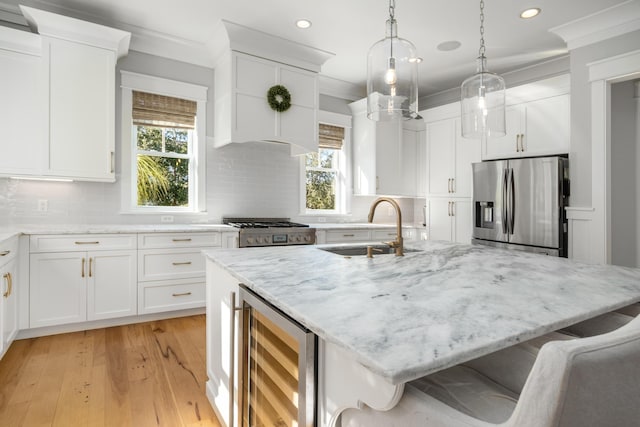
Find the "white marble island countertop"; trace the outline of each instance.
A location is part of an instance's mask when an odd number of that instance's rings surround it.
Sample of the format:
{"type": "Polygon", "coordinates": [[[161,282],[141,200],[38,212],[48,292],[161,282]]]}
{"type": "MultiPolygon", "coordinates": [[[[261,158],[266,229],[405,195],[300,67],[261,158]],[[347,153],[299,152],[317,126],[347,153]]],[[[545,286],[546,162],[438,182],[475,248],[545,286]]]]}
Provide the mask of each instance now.
{"type": "Polygon", "coordinates": [[[565,259],[485,247],[429,241],[406,243],[405,248],[419,250],[400,257],[379,254],[372,259],[361,256],[348,258],[321,250],[316,246],[209,250],[205,252],[209,259],[219,264],[256,293],[321,337],[345,349],[361,364],[394,384],[402,383],[640,300],[640,269],[581,264],[565,259]]]}

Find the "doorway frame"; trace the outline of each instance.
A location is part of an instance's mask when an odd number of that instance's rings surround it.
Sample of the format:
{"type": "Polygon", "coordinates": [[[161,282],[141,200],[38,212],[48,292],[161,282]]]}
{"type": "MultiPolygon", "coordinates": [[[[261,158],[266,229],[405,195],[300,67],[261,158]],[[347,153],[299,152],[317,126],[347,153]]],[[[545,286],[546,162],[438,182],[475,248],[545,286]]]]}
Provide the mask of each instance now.
{"type": "Polygon", "coordinates": [[[591,227],[591,237],[592,241],[590,253],[591,262],[601,264],[611,264],[611,128],[610,124],[611,104],[611,84],[640,77],[640,49],[587,64],[591,91],[591,134],[592,156],[592,199],[593,217],[591,227]]]}

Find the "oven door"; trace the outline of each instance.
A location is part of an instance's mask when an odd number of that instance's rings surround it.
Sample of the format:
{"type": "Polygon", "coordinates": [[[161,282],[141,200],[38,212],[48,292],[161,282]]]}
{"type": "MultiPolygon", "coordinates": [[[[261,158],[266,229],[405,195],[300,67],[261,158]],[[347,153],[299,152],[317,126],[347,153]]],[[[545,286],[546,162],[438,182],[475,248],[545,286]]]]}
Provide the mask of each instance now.
{"type": "Polygon", "coordinates": [[[241,381],[238,387],[241,394],[241,425],[247,427],[265,426],[315,427],[316,401],[316,377],[315,364],[316,338],[314,334],[283,314],[246,288],[241,287],[239,292],[242,311],[240,326],[242,334],[242,350],[239,354],[241,370],[241,381]]]}

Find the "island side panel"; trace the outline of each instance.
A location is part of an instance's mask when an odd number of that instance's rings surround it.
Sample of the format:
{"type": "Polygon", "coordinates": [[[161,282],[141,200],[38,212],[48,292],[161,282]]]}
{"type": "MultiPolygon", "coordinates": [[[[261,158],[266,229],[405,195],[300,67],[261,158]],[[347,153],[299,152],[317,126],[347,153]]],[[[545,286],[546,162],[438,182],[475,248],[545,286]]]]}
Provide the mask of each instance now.
{"type": "Polygon", "coordinates": [[[351,408],[362,409],[364,404],[376,410],[383,411],[391,409],[399,402],[404,390],[404,384],[393,385],[378,375],[365,368],[344,350],[329,341],[318,339],[318,422],[321,427],[335,427],[339,416],[344,410],[351,408]]]}

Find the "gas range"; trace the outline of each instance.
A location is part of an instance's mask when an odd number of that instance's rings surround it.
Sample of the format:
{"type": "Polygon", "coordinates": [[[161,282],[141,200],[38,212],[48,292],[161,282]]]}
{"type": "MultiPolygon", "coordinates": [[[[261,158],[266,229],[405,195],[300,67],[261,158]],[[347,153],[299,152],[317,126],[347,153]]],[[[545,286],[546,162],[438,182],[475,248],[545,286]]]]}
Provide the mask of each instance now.
{"type": "Polygon", "coordinates": [[[223,223],[234,227],[239,228],[239,247],[255,247],[274,246],[297,245],[307,245],[315,243],[315,236],[316,230],[308,225],[292,222],[287,218],[223,218],[223,223]]]}

